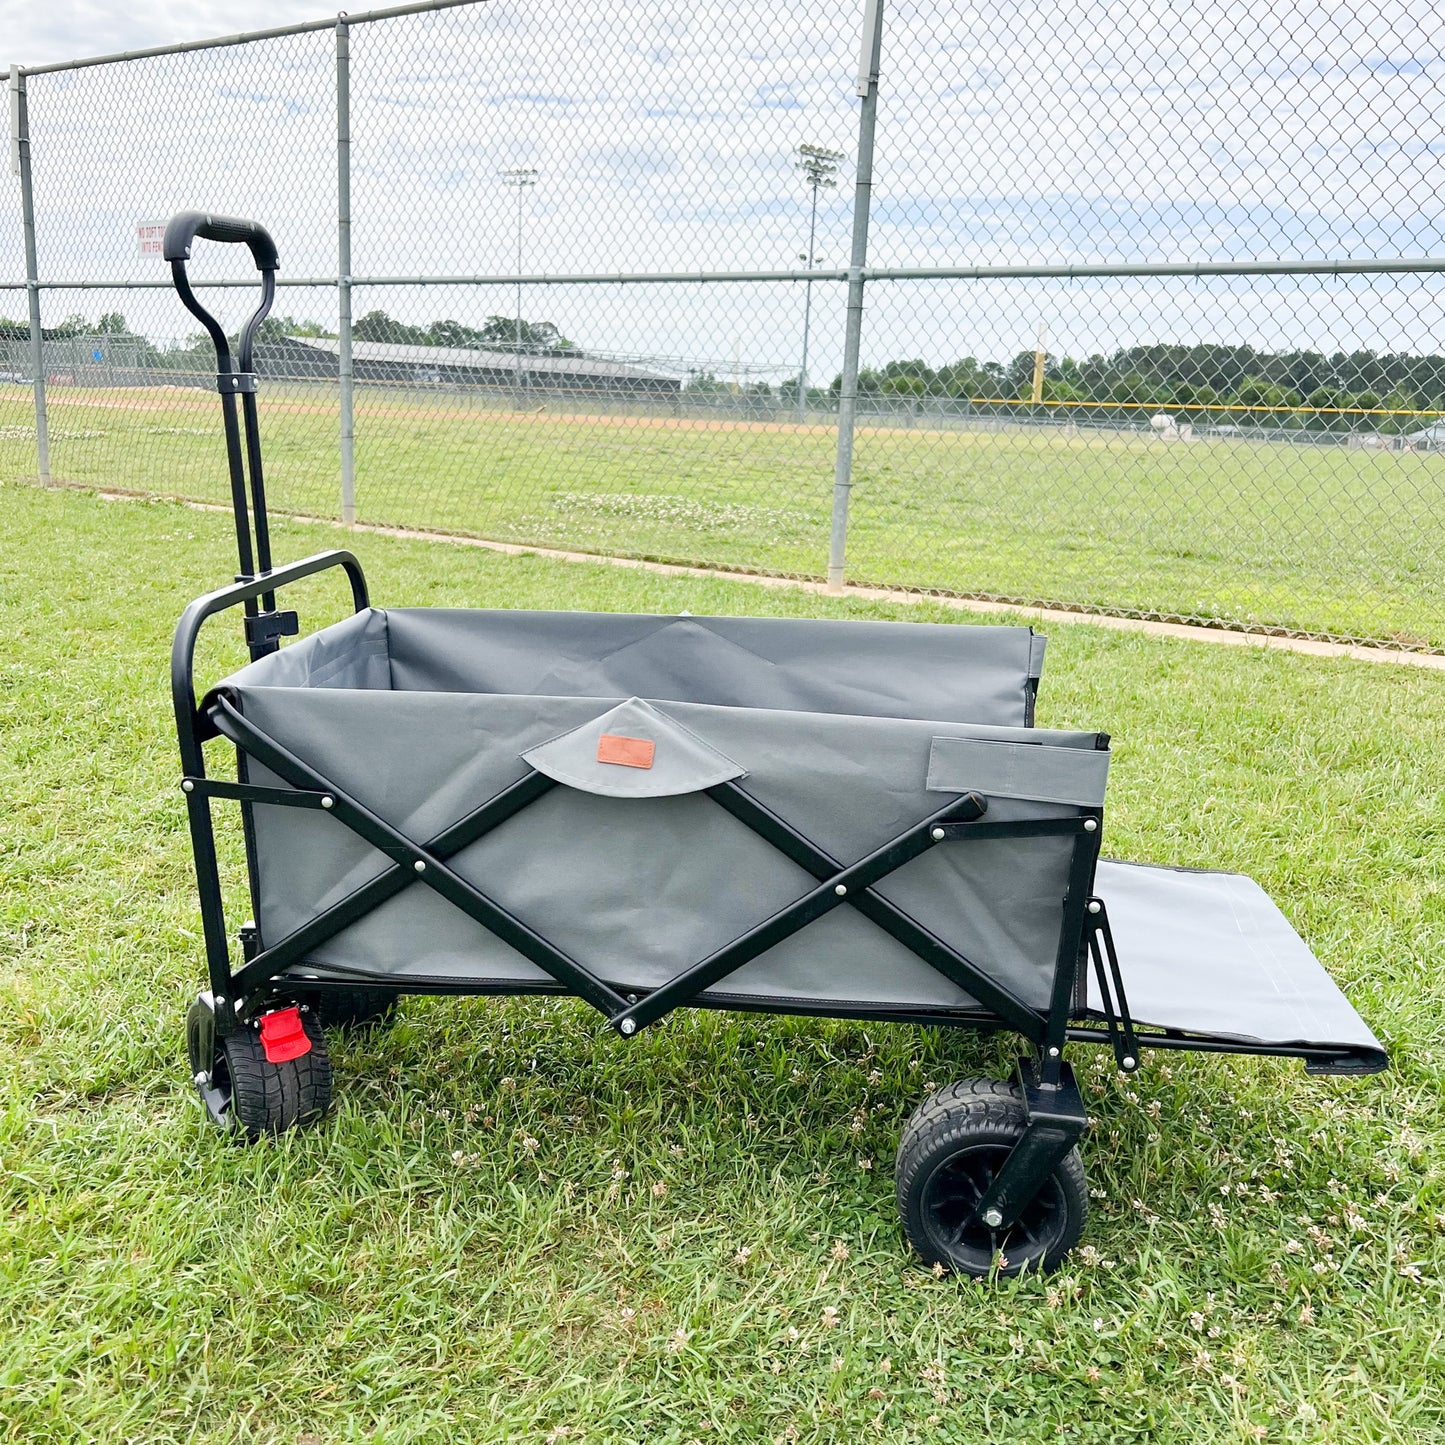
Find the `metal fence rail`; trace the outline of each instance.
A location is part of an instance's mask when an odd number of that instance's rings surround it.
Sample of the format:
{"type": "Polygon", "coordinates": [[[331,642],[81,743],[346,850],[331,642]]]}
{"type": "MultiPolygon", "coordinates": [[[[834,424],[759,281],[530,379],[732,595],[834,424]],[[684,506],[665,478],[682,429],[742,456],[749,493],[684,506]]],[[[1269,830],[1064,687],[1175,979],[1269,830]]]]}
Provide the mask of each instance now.
{"type": "MultiPolygon", "coordinates": [[[[0,475],[221,500],[224,475],[206,393],[209,351],[186,335],[150,230],[180,208],[258,215],[278,235],[284,288],[260,348],[275,504],[299,512],[611,554],[1445,651],[1445,357],[1441,31],[1424,0],[1394,0],[1339,27],[1326,5],[1297,0],[1250,19],[1226,0],[1105,14],[1079,0],[979,12],[950,1],[864,0],[849,26],[819,0],[702,5],[436,0],[203,43],[10,70],[13,186],[0,193],[0,475]]],[[[234,256],[200,247],[195,284],[224,289],[251,284],[234,256]]]]}

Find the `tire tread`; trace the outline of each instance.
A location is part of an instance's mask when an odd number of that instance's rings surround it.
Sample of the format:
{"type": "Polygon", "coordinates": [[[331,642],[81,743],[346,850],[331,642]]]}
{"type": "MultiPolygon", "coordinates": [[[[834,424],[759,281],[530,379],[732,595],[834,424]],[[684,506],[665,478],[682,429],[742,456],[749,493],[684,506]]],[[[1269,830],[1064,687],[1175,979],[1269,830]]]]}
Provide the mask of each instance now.
{"type": "Polygon", "coordinates": [[[401,997],[392,990],[358,986],[342,990],[319,990],[309,996],[311,1011],[325,1028],[358,1029],[389,1022],[401,997]]]}
{"type": "Polygon", "coordinates": [[[257,1032],[245,1027],[224,1041],[232,1089],[232,1114],[241,1131],[251,1140],[315,1122],[329,1110],[332,1096],[332,1070],[323,1030],[312,1014],[302,1013],[302,1023],[312,1048],[305,1055],[275,1065],[266,1060],[257,1032]]]}

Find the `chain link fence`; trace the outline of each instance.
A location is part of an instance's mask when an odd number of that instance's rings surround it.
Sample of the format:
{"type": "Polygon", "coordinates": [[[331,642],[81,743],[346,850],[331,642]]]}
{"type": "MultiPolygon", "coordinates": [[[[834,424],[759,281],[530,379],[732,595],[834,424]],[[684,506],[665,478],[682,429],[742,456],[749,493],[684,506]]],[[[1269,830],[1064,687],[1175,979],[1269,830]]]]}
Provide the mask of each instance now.
{"type": "MultiPolygon", "coordinates": [[[[865,0],[851,17],[831,5],[493,2],[415,5],[205,45],[10,71],[12,159],[20,180],[0,198],[0,475],[225,502],[209,345],[186,331],[154,230],[181,208],[257,217],[282,250],[281,292],[258,349],[271,499],[279,510],[567,549],[1445,652],[1445,315],[1444,26],[1423,0],[1340,7],[1297,0],[1258,14],[1222,0],[1168,7],[1049,0],[1027,7],[865,0]]],[[[250,300],[240,249],[200,245],[192,275],[236,325],[250,300]]]]}

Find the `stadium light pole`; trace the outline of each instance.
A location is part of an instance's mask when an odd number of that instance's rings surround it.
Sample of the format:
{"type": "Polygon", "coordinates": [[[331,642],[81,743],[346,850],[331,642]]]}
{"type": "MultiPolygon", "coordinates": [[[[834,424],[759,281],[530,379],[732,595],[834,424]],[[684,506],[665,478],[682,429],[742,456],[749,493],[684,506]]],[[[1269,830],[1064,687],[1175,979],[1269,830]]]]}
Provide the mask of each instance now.
{"type": "Polygon", "coordinates": [[[838,183],[834,180],[844,153],[804,143],[795,148],[795,166],[811,190],[811,206],[808,251],[805,260],[809,278],[805,284],[805,308],[801,364],[798,382],[798,422],[805,425],[807,410],[807,382],[811,311],[811,274],[815,260],[816,219],[820,189],[834,189],[838,183]]]}
{"type": "Polygon", "coordinates": [[[517,274],[515,353],[516,389],[520,406],[522,384],[523,325],[522,310],[522,290],[524,223],[524,198],[526,190],[536,185],[539,171],[528,168],[510,168],[499,173],[504,184],[515,189],[517,193],[517,274]]]}

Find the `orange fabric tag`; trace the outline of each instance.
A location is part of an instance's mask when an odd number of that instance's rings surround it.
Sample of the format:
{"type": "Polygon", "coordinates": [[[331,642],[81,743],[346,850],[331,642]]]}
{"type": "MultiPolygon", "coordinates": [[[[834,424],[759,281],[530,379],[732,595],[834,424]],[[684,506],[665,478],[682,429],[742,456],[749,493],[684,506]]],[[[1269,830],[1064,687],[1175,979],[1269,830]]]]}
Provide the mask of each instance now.
{"type": "Polygon", "coordinates": [[[655,746],[654,741],[617,735],[603,734],[599,739],[597,758],[599,762],[644,769],[650,769],[653,765],[655,746]]]}

